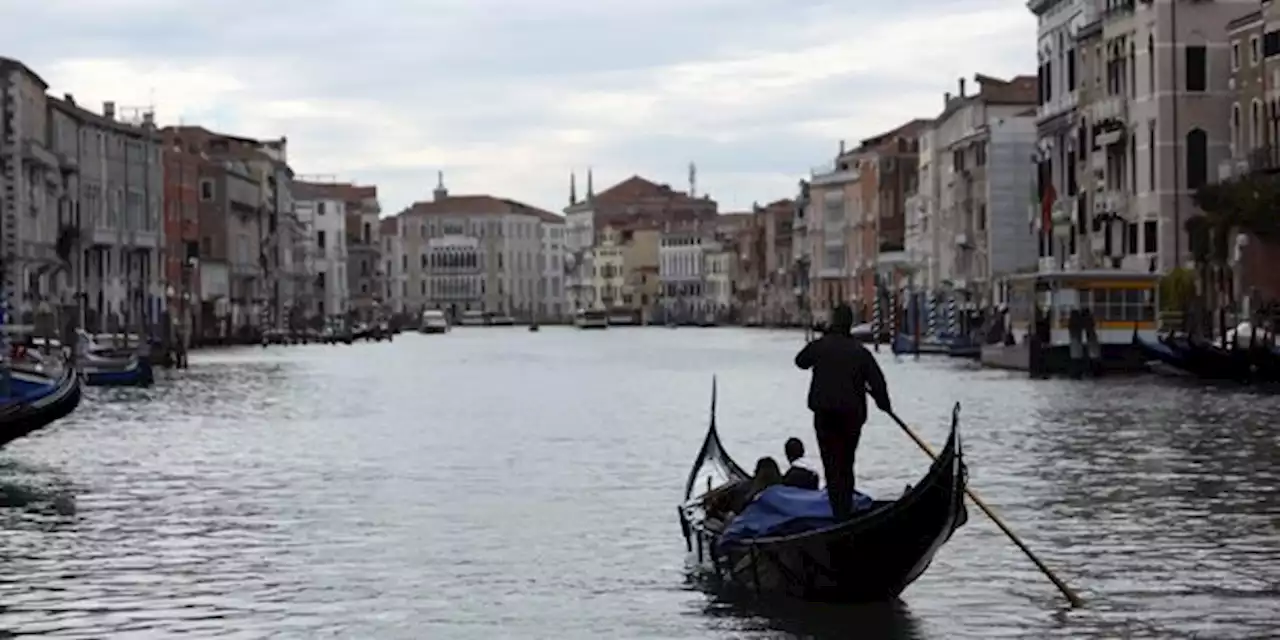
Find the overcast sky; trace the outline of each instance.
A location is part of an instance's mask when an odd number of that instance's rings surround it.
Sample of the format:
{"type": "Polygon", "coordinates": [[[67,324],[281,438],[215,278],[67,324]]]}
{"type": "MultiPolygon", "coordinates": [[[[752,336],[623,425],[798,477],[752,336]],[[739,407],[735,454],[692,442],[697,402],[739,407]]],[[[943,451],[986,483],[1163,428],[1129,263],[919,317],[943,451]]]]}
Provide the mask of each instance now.
{"type": "Polygon", "coordinates": [[[154,105],[161,123],[199,124],[220,131],[255,137],[288,136],[294,170],[377,184],[387,214],[430,195],[439,169],[452,193],[491,193],[557,211],[567,202],[569,172],[594,167],[597,189],[635,174],[684,188],[690,161],[698,165],[698,187],[730,211],[794,194],[796,181],[834,155],[840,138],[854,141],[918,116],[935,116],[959,77],[980,72],[1003,77],[1035,71],[1035,21],[1021,0],[896,0],[885,2],[793,0],[0,0],[0,55],[19,58],[45,77],[55,94],[72,93],[80,104],[154,105]]]}

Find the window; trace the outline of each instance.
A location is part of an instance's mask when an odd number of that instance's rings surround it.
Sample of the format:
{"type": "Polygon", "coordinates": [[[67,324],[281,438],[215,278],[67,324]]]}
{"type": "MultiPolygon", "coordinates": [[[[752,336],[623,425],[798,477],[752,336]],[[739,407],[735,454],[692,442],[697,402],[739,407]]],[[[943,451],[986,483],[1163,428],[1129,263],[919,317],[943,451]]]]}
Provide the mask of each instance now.
{"type": "Polygon", "coordinates": [[[364,244],[370,244],[372,235],[371,230],[371,224],[367,222],[363,224],[363,231],[362,236],[364,244]]]}
{"type": "Polygon", "coordinates": [[[1233,155],[1242,151],[1240,138],[1241,116],[1241,111],[1239,103],[1234,103],[1232,107],[1230,125],[1230,144],[1233,155]]]}
{"type": "Polygon", "coordinates": [[[1157,156],[1156,152],[1158,145],[1156,121],[1154,119],[1149,121],[1148,130],[1148,181],[1151,192],[1157,192],[1157,187],[1156,171],[1157,165],[1157,156]]]}
{"type": "Polygon", "coordinates": [[[1067,81],[1066,89],[1069,91],[1076,89],[1076,78],[1077,66],[1076,53],[1073,49],[1066,52],[1067,68],[1067,81]]]}
{"type": "Polygon", "coordinates": [[[1148,220],[1143,223],[1143,243],[1145,252],[1151,254],[1157,253],[1158,249],[1158,222],[1155,220],[1148,220]]]}
{"type": "Polygon", "coordinates": [[[1156,36],[1152,33],[1148,33],[1147,38],[1147,93],[1156,93],[1156,36]]]}
{"type": "Polygon", "coordinates": [[[1263,37],[1262,46],[1264,58],[1270,58],[1280,54],[1280,30],[1273,30],[1265,33],[1263,37]]]}
{"type": "Polygon", "coordinates": [[[1197,128],[1191,130],[1186,137],[1187,189],[1198,189],[1208,183],[1209,177],[1207,151],[1207,135],[1205,131],[1197,128]]]}
{"type": "Polygon", "coordinates": [[[1251,103],[1251,126],[1249,134],[1250,149],[1256,149],[1262,146],[1261,133],[1261,112],[1262,106],[1260,101],[1256,99],[1251,103]]]}
{"type": "Polygon", "coordinates": [[[1052,62],[1047,62],[1045,65],[1045,94],[1044,98],[1046,102],[1051,101],[1053,97],[1053,72],[1052,74],[1053,69],[1052,62]]]}
{"type": "Polygon", "coordinates": [[[316,236],[317,247],[321,250],[326,249],[326,232],[322,230],[317,231],[317,238],[316,236]]]}
{"type": "Polygon", "coordinates": [[[1189,92],[1207,92],[1207,51],[1205,46],[1197,45],[1185,47],[1185,90],[1189,92]]]}
{"type": "Polygon", "coordinates": [[[1126,233],[1126,255],[1134,255],[1139,252],[1138,235],[1139,228],[1137,223],[1127,223],[1125,227],[1126,233]]]}
{"type": "Polygon", "coordinates": [[[1259,64],[1261,60],[1261,46],[1258,36],[1254,36],[1250,38],[1250,60],[1251,66],[1255,66],[1259,64]]]}
{"type": "Polygon", "coordinates": [[[1241,64],[1241,49],[1239,41],[1232,41],[1230,52],[1231,71],[1239,71],[1241,64]]]}
{"type": "Polygon", "coordinates": [[[202,179],[200,182],[200,201],[212,201],[214,198],[214,185],[212,180],[202,179]]]}

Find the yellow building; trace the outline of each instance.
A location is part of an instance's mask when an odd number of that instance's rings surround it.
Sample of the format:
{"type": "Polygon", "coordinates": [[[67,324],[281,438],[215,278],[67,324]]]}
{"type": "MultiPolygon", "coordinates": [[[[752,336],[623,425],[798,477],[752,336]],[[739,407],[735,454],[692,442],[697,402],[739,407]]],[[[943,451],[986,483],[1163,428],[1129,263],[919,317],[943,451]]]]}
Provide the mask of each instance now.
{"type": "Polygon", "coordinates": [[[638,320],[645,321],[650,316],[653,306],[660,295],[659,262],[660,230],[656,228],[634,228],[621,231],[619,240],[622,248],[624,279],[622,304],[634,313],[638,320]]]}

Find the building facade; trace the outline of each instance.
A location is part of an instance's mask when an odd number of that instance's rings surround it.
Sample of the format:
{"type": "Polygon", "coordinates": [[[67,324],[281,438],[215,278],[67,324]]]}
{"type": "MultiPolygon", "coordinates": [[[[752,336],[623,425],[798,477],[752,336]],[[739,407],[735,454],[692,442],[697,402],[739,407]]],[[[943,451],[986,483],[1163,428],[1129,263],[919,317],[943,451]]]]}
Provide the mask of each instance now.
{"type": "MultiPolygon", "coordinates": [[[[1271,180],[1280,170],[1280,5],[1267,2],[1252,10],[1244,11],[1228,25],[1231,96],[1232,100],[1229,125],[1230,159],[1220,162],[1216,178],[1220,181],[1258,177],[1271,180]]],[[[1239,235],[1233,239],[1232,253],[1236,296],[1242,303],[1241,310],[1247,313],[1256,309],[1259,303],[1280,299],[1280,269],[1275,268],[1280,262],[1280,250],[1274,242],[1251,236],[1239,235]]]]}
{"type": "Polygon", "coordinates": [[[345,322],[351,309],[348,270],[348,256],[346,247],[348,190],[349,185],[337,183],[319,183],[296,181],[293,186],[294,209],[301,224],[311,232],[310,249],[306,256],[308,272],[313,274],[313,289],[307,297],[312,305],[307,311],[308,322],[314,326],[323,322],[345,322]]]}
{"type": "Polygon", "coordinates": [[[381,240],[382,269],[385,276],[384,292],[383,296],[389,307],[389,312],[403,322],[407,320],[405,298],[408,292],[407,277],[408,270],[407,257],[404,252],[402,239],[400,233],[401,227],[400,220],[396,215],[379,220],[379,233],[381,240]]]}
{"type": "Polygon", "coordinates": [[[979,74],[975,76],[976,91],[970,94],[964,80],[960,80],[958,93],[944,95],[944,109],[922,134],[918,165],[919,187],[909,206],[908,258],[918,274],[917,283],[923,290],[938,294],[944,290],[958,293],[968,301],[984,306],[1001,302],[991,285],[1002,276],[1037,268],[1038,242],[1028,223],[1028,207],[1035,187],[1033,166],[1029,161],[1035,152],[1037,137],[1035,115],[1038,82],[1035,76],[1020,76],[1008,81],[979,74]]]}
{"type": "MultiPolygon", "coordinates": [[[[1028,4],[1039,20],[1040,106],[1038,113],[1041,209],[1038,226],[1050,240],[1043,242],[1041,269],[1082,268],[1084,264],[1134,271],[1166,272],[1189,261],[1185,221],[1199,214],[1191,195],[1212,178],[1218,164],[1230,157],[1232,116],[1231,101],[1220,98],[1230,92],[1232,53],[1228,35],[1229,23],[1246,11],[1234,3],[1143,2],[1096,0],[1038,0],[1028,4]],[[1077,110],[1082,85],[1092,83],[1088,112],[1077,110]],[[1092,193],[1080,192],[1080,172],[1091,172],[1092,193]]],[[[1246,38],[1239,48],[1241,57],[1252,55],[1246,38]]]]}
{"type": "Polygon", "coordinates": [[[537,311],[539,322],[566,322],[570,313],[564,284],[565,276],[564,262],[566,253],[566,226],[564,218],[553,214],[543,215],[548,212],[539,212],[540,221],[541,249],[539,259],[541,270],[541,277],[539,283],[539,307],[537,311]]]}
{"type": "Polygon", "coordinates": [[[356,321],[368,323],[379,319],[387,310],[383,308],[386,274],[382,269],[380,226],[379,222],[381,210],[375,186],[352,186],[347,195],[346,220],[346,242],[348,254],[348,290],[352,293],[351,309],[356,321]]]}
{"type": "Polygon", "coordinates": [[[666,184],[659,184],[634,175],[599,193],[594,192],[593,172],[587,171],[586,198],[578,200],[575,177],[570,176],[570,204],[564,210],[566,226],[566,286],[570,306],[576,309],[593,303],[600,296],[593,289],[595,268],[592,249],[601,241],[601,234],[607,226],[622,229],[649,224],[661,226],[670,224],[681,225],[696,221],[710,229],[714,228],[719,204],[706,195],[697,196],[695,191],[696,169],[690,167],[690,187],[688,191],[679,191],[666,184]]]}
{"type": "Polygon", "coordinates": [[[407,268],[405,305],[408,313],[419,313],[425,309],[440,309],[456,316],[468,311],[502,314],[525,320],[550,310],[542,306],[546,298],[544,255],[544,225],[558,226],[560,218],[556,215],[516,201],[487,195],[449,195],[441,176],[432,200],[415,203],[397,215],[400,221],[400,236],[407,268]]]}
{"type": "Polygon", "coordinates": [[[60,331],[73,321],[92,330],[129,330],[140,333],[153,329],[166,307],[162,252],[162,167],[153,114],[149,110],[117,109],[113,102],[104,103],[102,115],[80,107],[71,96],[55,98],[46,95],[47,86],[41,78],[19,61],[0,57],[0,250],[5,258],[4,291],[11,322],[34,323],[41,331],[60,331]]]}

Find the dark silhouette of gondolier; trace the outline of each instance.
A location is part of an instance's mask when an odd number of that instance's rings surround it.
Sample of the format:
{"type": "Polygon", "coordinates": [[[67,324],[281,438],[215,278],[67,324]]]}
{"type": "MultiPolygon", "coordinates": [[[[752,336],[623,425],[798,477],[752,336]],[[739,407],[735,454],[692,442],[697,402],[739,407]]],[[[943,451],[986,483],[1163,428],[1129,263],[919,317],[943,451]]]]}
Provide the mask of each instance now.
{"type": "Polygon", "coordinates": [[[891,405],[883,372],[871,353],[850,335],[853,322],[852,310],[845,304],[833,309],[830,326],[822,337],[807,344],[796,356],[795,362],[798,368],[813,370],[807,404],[814,415],[814,423],[832,510],[837,520],[847,520],[851,515],[855,482],[854,469],[855,456],[862,429],[868,417],[866,397],[869,393],[882,411],[891,412],[891,405]]]}

